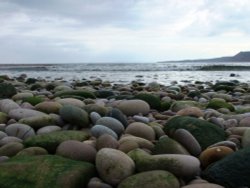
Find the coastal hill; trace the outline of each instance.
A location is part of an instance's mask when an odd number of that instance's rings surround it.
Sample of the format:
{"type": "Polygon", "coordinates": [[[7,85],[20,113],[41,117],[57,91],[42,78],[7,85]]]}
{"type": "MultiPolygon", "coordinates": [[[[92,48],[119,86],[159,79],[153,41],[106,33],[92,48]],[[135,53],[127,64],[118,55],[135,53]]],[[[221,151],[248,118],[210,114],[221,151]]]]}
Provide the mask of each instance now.
{"type": "Polygon", "coordinates": [[[199,59],[187,60],[171,61],[162,61],[159,63],[172,62],[250,62],[250,51],[246,51],[244,52],[240,52],[237,54],[233,56],[229,56],[216,58],[206,59],[199,59]]]}

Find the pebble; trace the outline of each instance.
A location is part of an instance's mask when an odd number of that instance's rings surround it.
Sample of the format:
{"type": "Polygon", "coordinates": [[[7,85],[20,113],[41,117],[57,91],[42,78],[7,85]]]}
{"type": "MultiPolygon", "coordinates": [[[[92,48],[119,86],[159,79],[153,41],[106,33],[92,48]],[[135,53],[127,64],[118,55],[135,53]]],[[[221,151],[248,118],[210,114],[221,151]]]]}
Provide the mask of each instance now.
{"type": "Polygon", "coordinates": [[[133,160],[128,156],[124,153],[118,150],[113,149],[109,148],[103,148],[97,152],[96,159],[96,167],[99,174],[102,179],[108,183],[114,186],[119,184],[121,181],[130,176],[135,172],[135,164],[133,160]]]}
{"type": "Polygon", "coordinates": [[[58,131],[62,130],[62,128],[58,126],[54,125],[51,125],[43,127],[39,129],[38,129],[36,133],[37,133],[37,135],[50,133],[51,132],[58,131]]]}
{"type": "Polygon", "coordinates": [[[101,118],[97,120],[96,124],[105,126],[111,129],[112,130],[119,136],[124,132],[124,127],[122,123],[116,119],[111,117],[101,117],[101,118]]]}
{"type": "Polygon", "coordinates": [[[110,148],[117,149],[119,146],[119,142],[112,136],[108,134],[105,134],[101,135],[101,136],[97,138],[96,143],[96,149],[99,150],[103,148],[110,148]]]}
{"type": "Polygon", "coordinates": [[[17,123],[13,124],[11,124],[6,127],[5,131],[9,136],[13,136],[21,139],[24,140],[29,137],[36,135],[36,134],[33,128],[25,124],[17,123]]]}
{"type": "Polygon", "coordinates": [[[126,134],[130,134],[138,137],[144,138],[150,141],[155,140],[155,133],[153,129],[153,128],[148,125],[144,123],[139,122],[135,122],[130,124],[129,124],[125,131],[126,134]]]}
{"type": "Polygon", "coordinates": [[[188,131],[184,129],[177,129],[173,135],[174,139],[184,146],[192,155],[197,156],[201,153],[202,150],[200,145],[193,135],[188,131]]]}
{"type": "Polygon", "coordinates": [[[149,113],[150,109],[150,108],[149,104],[142,100],[136,99],[138,100],[124,100],[119,102],[116,107],[120,110],[126,115],[129,116],[133,116],[141,113],[141,114],[145,115],[149,113]]]}
{"type": "Polygon", "coordinates": [[[56,149],[56,154],[61,156],[75,160],[77,160],[89,162],[93,163],[95,160],[96,153],[96,149],[88,144],[80,142],[80,141],[73,140],[70,140],[62,142],[56,149]]]}
{"type": "Polygon", "coordinates": [[[92,135],[93,136],[97,138],[101,136],[102,135],[106,134],[110,135],[116,139],[118,139],[118,135],[111,129],[105,126],[101,125],[96,125],[92,127],[90,131],[92,135]]]}
{"type": "Polygon", "coordinates": [[[228,155],[229,155],[234,152],[231,148],[224,146],[216,146],[214,147],[208,148],[203,151],[200,155],[199,158],[201,162],[201,165],[205,168],[212,163],[216,162],[216,161],[221,159],[228,155]]]}

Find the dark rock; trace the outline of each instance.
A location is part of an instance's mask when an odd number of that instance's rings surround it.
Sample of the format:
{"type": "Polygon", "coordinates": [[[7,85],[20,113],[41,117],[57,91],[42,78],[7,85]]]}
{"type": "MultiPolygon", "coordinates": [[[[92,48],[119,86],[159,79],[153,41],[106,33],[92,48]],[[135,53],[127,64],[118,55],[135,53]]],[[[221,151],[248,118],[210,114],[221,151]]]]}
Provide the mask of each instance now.
{"type": "Polygon", "coordinates": [[[0,83],[0,98],[10,98],[17,93],[16,89],[12,84],[8,83],[0,83]]]}
{"type": "Polygon", "coordinates": [[[207,121],[192,117],[186,116],[178,116],[171,118],[164,127],[164,131],[168,134],[173,135],[176,130],[181,128],[184,129],[188,130],[196,139],[199,143],[201,147],[203,150],[209,146],[213,144],[218,142],[223,141],[226,139],[226,135],[223,129],[218,127],[218,126],[207,121]]]}
{"type": "Polygon", "coordinates": [[[250,162],[249,158],[250,154],[250,147],[248,147],[235,152],[218,161],[212,165],[207,168],[203,173],[203,177],[209,181],[212,182],[217,183],[224,186],[229,188],[242,187],[249,187],[250,185],[250,180],[249,176],[250,172],[250,162]]]}

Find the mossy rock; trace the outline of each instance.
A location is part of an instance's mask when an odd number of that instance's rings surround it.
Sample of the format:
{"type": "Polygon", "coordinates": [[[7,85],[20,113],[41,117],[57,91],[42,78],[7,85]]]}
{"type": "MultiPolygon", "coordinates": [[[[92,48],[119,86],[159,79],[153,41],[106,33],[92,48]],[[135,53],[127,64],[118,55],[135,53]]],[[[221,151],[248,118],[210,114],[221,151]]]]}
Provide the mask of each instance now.
{"type": "Polygon", "coordinates": [[[195,107],[202,108],[202,105],[199,103],[195,101],[177,101],[173,102],[170,108],[173,112],[178,112],[178,111],[188,107],[195,107]]]}
{"type": "Polygon", "coordinates": [[[214,90],[217,91],[222,90],[229,91],[233,91],[237,84],[235,82],[227,81],[220,81],[222,82],[217,82],[213,87],[214,90]]]}
{"type": "Polygon", "coordinates": [[[43,87],[44,86],[39,83],[34,83],[36,84],[32,84],[30,87],[30,90],[34,91],[35,90],[42,89],[43,87]]]}
{"type": "Polygon", "coordinates": [[[134,161],[136,166],[136,170],[139,172],[149,171],[156,170],[163,170],[168,171],[172,173],[177,176],[191,178],[191,177],[195,177],[200,171],[200,161],[195,157],[189,155],[173,154],[169,154],[151,155],[145,152],[144,150],[140,149],[134,149],[128,153],[128,156],[134,161]]]}
{"type": "Polygon", "coordinates": [[[7,122],[8,118],[7,114],[2,112],[0,112],[0,124],[5,124],[7,122]]]}
{"type": "Polygon", "coordinates": [[[197,90],[193,90],[189,91],[189,93],[187,95],[187,96],[192,98],[196,97],[200,97],[201,96],[201,92],[197,90]]]}
{"type": "Polygon", "coordinates": [[[44,98],[43,98],[39,96],[32,96],[34,97],[30,97],[23,99],[23,102],[27,102],[34,106],[44,101],[44,98]]]}
{"type": "Polygon", "coordinates": [[[85,97],[74,95],[64,95],[60,96],[61,99],[68,98],[72,98],[77,99],[82,101],[86,98],[85,97]]]}
{"type": "Polygon", "coordinates": [[[138,99],[139,99],[144,101],[148,103],[149,104],[151,109],[155,109],[159,110],[161,107],[161,102],[160,97],[157,96],[149,93],[140,93],[134,96],[136,97],[133,98],[138,99]]]}
{"type": "Polygon", "coordinates": [[[86,187],[89,181],[95,174],[95,167],[91,164],[86,162],[76,161],[53,155],[43,155],[39,156],[17,156],[12,158],[5,162],[0,164],[0,188],[43,188],[47,187],[52,188],[67,188],[86,187]]]}
{"type": "Polygon", "coordinates": [[[12,84],[8,83],[0,83],[0,98],[10,98],[17,93],[16,89],[12,84]]]}
{"type": "Polygon", "coordinates": [[[168,121],[164,127],[164,131],[168,134],[172,136],[175,130],[180,129],[185,129],[191,133],[196,139],[199,143],[201,147],[204,151],[207,147],[217,142],[223,141],[226,139],[226,135],[223,129],[214,124],[211,123],[197,118],[186,116],[177,116],[172,118],[168,121]]]}
{"type": "Polygon", "coordinates": [[[224,99],[214,98],[210,100],[207,106],[207,108],[211,108],[216,110],[221,108],[225,108],[228,109],[233,112],[234,110],[235,112],[235,110],[234,106],[230,103],[226,102],[224,99]]]}
{"type": "Polygon", "coordinates": [[[37,82],[37,79],[33,78],[27,78],[26,82],[24,83],[29,84],[33,84],[37,82]]]}
{"type": "Polygon", "coordinates": [[[79,96],[85,98],[90,98],[95,99],[96,97],[94,93],[90,91],[84,90],[72,90],[68,91],[59,91],[54,94],[54,97],[68,96],[69,98],[71,95],[75,96],[79,96]]]}
{"type": "Polygon", "coordinates": [[[39,147],[28,147],[30,148],[26,148],[17,153],[16,156],[22,156],[20,155],[25,156],[41,155],[46,155],[48,154],[47,150],[43,149],[45,148],[39,147]]]}
{"type": "Polygon", "coordinates": [[[83,108],[84,110],[90,114],[92,112],[96,112],[102,116],[105,116],[107,114],[108,110],[106,107],[95,104],[87,104],[89,105],[85,105],[83,108]]]}
{"type": "Polygon", "coordinates": [[[102,90],[95,91],[95,93],[96,97],[101,98],[107,98],[111,96],[114,96],[115,95],[114,91],[110,90],[106,90],[102,89],[102,90]]]}
{"type": "Polygon", "coordinates": [[[89,123],[89,118],[88,113],[84,110],[78,107],[71,105],[66,105],[62,107],[59,112],[60,115],[63,120],[70,123],[71,125],[75,125],[79,127],[88,127],[89,123]]]}
{"type": "Polygon", "coordinates": [[[122,94],[124,95],[111,96],[107,98],[109,99],[113,99],[113,98],[117,100],[125,100],[123,99],[129,100],[134,99],[134,96],[132,95],[126,95],[122,94]]]}
{"type": "Polygon", "coordinates": [[[55,152],[58,145],[64,141],[69,140],[74,140],[83,141],[88,139],[90,135],[85,132],[81,131],[75,131],[71,130],[73,131],[58,131],[40,135],[38,135],[31,137],[27,138],[24,142],[24,146],[27,147],[35,147],[35,146],[44,148],[45,149],[50,153],[54,153],[55,152]]]}
{"type": "Polygon", "coordinates": [[[178,188],[180,187],[178,179],[171,173],[167,171],[159,170],[153,170],[155,171],[142,172],[131,176],[122,181],[118,186],[118,188],[137,188],[141,187],[146,188],[178,188]]]}
{"type": "Polygon", "coordinates": [[[47,115],[42,115],[38,116],[35,116],[23,118],[18,121],[19,123],[26,124],[30,126],[35,129],[38,129],[45,126],[49,125],[53,125],[55,122],[53,118],[51,116],[47,115]]]}
{"type": "Polygon", "coordinates": [[[189,155],[189,152],[179,143],[173,139],[167,136],[163,136],[158,140],[160,141],[157,141],[153,150],[153,154],[184,154],[189,155]]]}
{"type": "Polygon", "coordinates": [[[162,101],[161,104],[160,110],[165,111],[169,110],[170,108],[172,103],[167,101],[162,101]]]}
{"type": "Polygon", "coordinates": [[[212,165],[207,168],[203,173],[202,175],[204,179],[208,180],[210,182],[214,182],[229,188],[242,187],[249,187],[250,185],[250,180],[249,176],[250,172],[250,162],[249,158],[250,154],[250,147],[249,147],[242,149],[235,152],[218,161],[212,165]]]}

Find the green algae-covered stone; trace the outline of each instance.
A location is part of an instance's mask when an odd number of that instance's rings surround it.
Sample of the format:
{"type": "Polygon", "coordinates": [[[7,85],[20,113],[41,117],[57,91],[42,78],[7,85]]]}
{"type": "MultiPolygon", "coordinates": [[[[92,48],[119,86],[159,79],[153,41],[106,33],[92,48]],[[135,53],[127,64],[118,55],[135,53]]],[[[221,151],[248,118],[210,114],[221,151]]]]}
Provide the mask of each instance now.
{"type": "Polygon", "coordinates": [[[116,96],[115,95],[114,91],[110,90],[103,89],[96,91],[95,90],[95,95],[99,98],[107,98],[112,96],[116,96]]]}
{"type": "Polygon", "coordinates": [[[140,149],[134,149],[128,153],[128,155],[135,163],[136,167],[136,171],[141,172],[145,171],[160,170],[165,170],[170,172],[177,176],[185,177],[190,178],[195,177],[200,171],[200,161],[195,157],[189,155],[175,154],[169,154],[151,155],[145,152],[144,150],[140,149]]]}
{"type": "Polygon", "coordinates": [[[224,108],[229,109],[231,111],[235,111],[235,109],[233,105],[227,102],[223,99],[215,98],[214,98],[210,100],[207,106],[207,108],[211,108],[217,110],[215,109],[224,108]]]}
{"type": "Polygon", "coordinates": [[[34,106],[44,101],[45,100],[41,97],[39,96],[34,96],[32,97],[28,97],[24,99],[23,98],[23,102],[27,102],[34,106]]]}
{"type": "Polygon", "coordinates": [[[0,147],[0,156],[6,156],[10,157],[14,156],[20,151],[23,149],[23,144],[18,142],[11,142],[4,145],[5,146],[0,147]]]}
{"type": "Polygon", "coordinates": [[[214,124],[211,123],[197,118],[186,116],[178,116],[171,118],[164,127],[164,131],[172,136],[175,130],[180,129],[185,129],[189,131],[196,139],[199,143],[203,150],[209,146],[217,142],[223,141],[226,139],[226,135],[223,129],[214,124]]]}
{"type": "Polygon", "coordinates": [[[96,97],[93,92],[85,90],[71,90],[67,91],[59,91],[54,94],[54,97],[70,96],[72,95],[73,96],[79,96],[85,98],[90,98],[95,99],[96,97]]]}
{"type": "Polygon", "coordinates": [[[51,188],[66,188],[87,187],[88,182],[95,174],[95,168],[92,164],[84,162],[76,161],[52,155],[43,155],[39,156],[17,156],[8,160],[0,165],[0,188],[44,188],[46,187],[51,188]]]}
{"type": "Polygon", "coordinates": [[[160,141],[157,141],[153,150],[153,154],[182,154],[189,155],[189,152],[179,143],[173,139],[167,136],[163,136],[158,140],[160,141]]]}
{"type": "Polygon", "coordinates": [[[2,112],[0,112],[0,124],[5,124],[7,122],[8,118],[7,114],[2,112]]]}
{"type": "Polygon", "coordinates": [[[161,102],[160,97],[157,96],[149,93],[147,93],[143,92],[145,93],[140,93],[136,95],[135,94],[135,99],[140,99],[148,103],[149,104],[151,109],[155,109],[159,110],[161,107],[161,102]]]}
{"type": "Polygon", "coordinates": [[[31,137],[27,138],[24,142],[25,147],[36,147],[34,146],[45,148],[49,153],[53,153],[55,152],[58,145],[64,141],[69,140],[74,140],[83,141],[88,139],[90,135],[85,132],[81,131],[75,131],[71,130],[73,131],[58,131],[40,135],[38,135],[31,137]]]}
{"type": "Polygon", "coordinates": [[[85,105],[83,108],[84,110],[90,114],[92,112],[96,112],[102,116],[105,116],[107,114],[108,110],[106,107],[95,104],[87,104],[89,105],[85,105]]]}
{"type": "Polygon", "coordinates": [[[16,94],[17,93],[16,89],[12,84],[8,83],[0,83],[0,98],[9,98],[16,94]]]}
{"type": "Polygon", "coordinates": [[[70,105],[65,105],[60,109],[59,113],[62,119],[71,124],[74,125],[81,127],[88,127],[89,123],[89,119],[88,115],[86,111],[78,107],[70,105]]]}
{"type": "Polygon", "coordinates": [[[178,188],[180,187],[178,179],[171,173],[167,171],[159,170],[153,170],[155,171],[142,172],[129,177],[122,181],[118,186],[118,188],[137,188],[141,187],[146,188],[178,188]]]}
{"type": "Polygon", "coordinates": [[[27,156],[36,155],[46,155],[48,154],[47,150],[43,149],[45,148],[39,147],[28,147],[30,148],[26,148],[22,150],[15,155],[19,156],[23,155],[22,156],[24,155],[26,156],[29,155],[27,156]]]}
{"type": "Polygon", "coordinates": [[[173,112],[178,112],[178,111],[188,107],[195,107],[202,108],[201,104],[195,101],[176,101],[173,103],[172,104],[170,108],[173,112]]]}
{"type": "Polygon", "coordinates": [[[249,176],[250,172],[250,162],[249,158],[250,154],[250,147],[249,147],[242,149],[235,152],[218,161],[213,165],[209,166],[204,172],[202,176],[210,182],[213,182],[224,186],[229,188],[242,187],[249,187],[250,185],[250,180],[249,176]]]}
{"type": "Polygon", "coordinates": [[[31,117],[23,118],[18,121],[19,123],[26,124],[30,126],[35,129],[38,129],[45,126],[49,125],[54,124],[54,120],[51,116],[47,115],[43,115],[39,116],[35,116],[31,117]]]}

